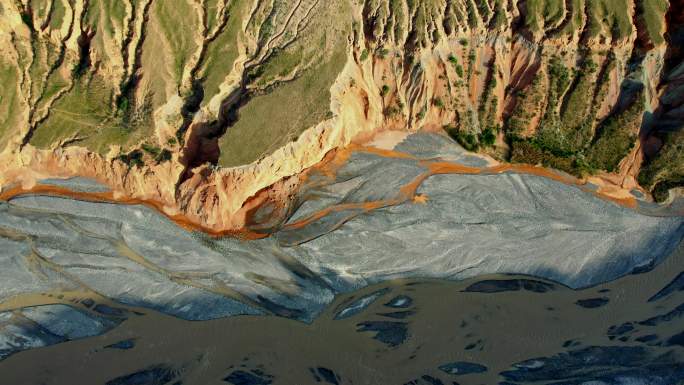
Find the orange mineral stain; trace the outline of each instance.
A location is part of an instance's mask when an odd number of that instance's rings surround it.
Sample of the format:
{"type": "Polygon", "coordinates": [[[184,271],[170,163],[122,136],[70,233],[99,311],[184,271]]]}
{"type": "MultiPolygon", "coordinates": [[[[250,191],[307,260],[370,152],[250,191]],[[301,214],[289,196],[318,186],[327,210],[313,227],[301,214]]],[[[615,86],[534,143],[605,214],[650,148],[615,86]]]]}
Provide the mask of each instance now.
{"type": "Polygon", "coordinates": [[[418,194],[414,196],[413,201],[414,203],[421,204],[427,204],[429,200],[428,196],[424,194],[418,194]]]}
{"type": "MultiPolygon", "coordinates": [[[[484,175],[511,172],[545,177],[567,185],[573,185],[600,198],[631,209],[637,208],[637,200],[622,189],[611,186],[601,186],[595,190],[589,188],[587,182],[568,175],[541,167],[525,164],[500,164],[489,167],[474,167],[443,160],[420,160],[409,154],[397,151],[351,144],[346,148],[333,150],[327,153],[321,162],[297,175],[298,182],[305,185],[314,173],[329,182],[333,182],[339,169],[346,164],[354,152],[364,152],[387,158],[416,160],[426,171],[399,189],[397,196],[391,199],[362,202],[336,204],[313,213],[307,217],[281,227],[282,230],[294,230],[302,228],[333,213],[347,211],[351,212],[349,218],[381,208],[409,202],[425,205],[428,201],[428,196],[416,192],[424,181],[431,176],[441,174],[484,175]]],[[[194,231],[201,231],[215,237],[230,236],[246,239],[257,239],[266,237],[274,230],[268,226],[269,218],[264,221],[256,221],[253,217],[259,208],[266,205],[272,205],[272,223],[278,223],[287,211],[287,202],[280,202],[269,194],[269,188],[264,189],[248,200],[243,207],[246,213],[245,227],[238,230],[217,230],[198,224],[186,216],[168,213],[162,204],[157,201],[126,197],[120,197],[111,192],[77,192],[58,186],[38,184],[30,187],[13,187],[0,193],[0,200],[7,200],[21,195],[36,194],[65,197],[92,202],[108,202],[124,204],[141,204],[155,209],[184,229],[194,231]]]]}
{"type": "Polygon", "coordinates": [[[37,184],[29,188],[19,186],[8,189],[0,193],[0,200],[5,201],[24,195],[44,195],[49,196],[62,197],[89,202],[95,202],[114,203],[130,205],[144,205],[154,209],[181,227],[189,231],[200,231],[214,237],[231,236],[238,238],[252,240],[266,237],[268,234],[251,231],[246,229],[234,230],[215,230],[211,228],[197,224],[188,218],[180,214],[171,214],[167,213],[163,205],[157,201],[126,197],[116,197],[114,193],[109,191],[105,192],[83,192],[73,191],[63,187],[50,185],[37,184]]]}
{"type": "MultiPolygon", "coordinates": [[[[349,210],[358,210],[365,213],[375,209],[410,202],[424,204],[428,202],[428,197],[417,192],[424,181],[431,176],[443,174],[481,175],[511,172],[522,174],[541,176],[564,184],[576,186],[586,192],[590,192],[598,197],[632,209],[637,208],[637,202],[635,198],[630,196],[622,197],[605,193],[605,189],[596,191],[591,191],[586,184],[586,182],[572,176],[541,167],[527,164],[500,164],[483,168],[468,166],[448,161],[436,160],[420,160],[408,154],[396,151],[353,145],[348,148],[334,153],[321,164],[319,172],[333,179],[336,171],[344,165],[354,151],[369,153],[388,158],[415,159],[426,171],[401,187],[396,198],[387,200],[340,204],[325,208],[314,213],[303,219],[285,226],[285,230],[299,229],[323,218],[331,213],[349,210]]],[[[314,165],[313,170],[318,167],[314,165]]]]}

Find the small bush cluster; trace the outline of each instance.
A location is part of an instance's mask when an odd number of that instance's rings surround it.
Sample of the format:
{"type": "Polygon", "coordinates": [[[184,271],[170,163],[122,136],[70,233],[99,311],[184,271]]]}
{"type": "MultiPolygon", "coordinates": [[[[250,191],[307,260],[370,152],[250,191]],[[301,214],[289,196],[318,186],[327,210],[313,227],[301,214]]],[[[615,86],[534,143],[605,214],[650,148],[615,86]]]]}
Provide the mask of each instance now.
{"type": "Polygon", "coordinates": [[[127,153],[118,155],[115,159],[127,164],[129,168],[133,167],[137,167],[139,168],[144,166],[145,164],[143,160],[143,152],[137,149],[127,153]]]}
{"type": "Polygon", "coordinates": [[[463,73],[463,68],[459,63],[457,59],[454,55],[450,55],[448,58],[449,61],[452,65],[457,75],[461,78],[463,77],[464,71],[463,73]]]}

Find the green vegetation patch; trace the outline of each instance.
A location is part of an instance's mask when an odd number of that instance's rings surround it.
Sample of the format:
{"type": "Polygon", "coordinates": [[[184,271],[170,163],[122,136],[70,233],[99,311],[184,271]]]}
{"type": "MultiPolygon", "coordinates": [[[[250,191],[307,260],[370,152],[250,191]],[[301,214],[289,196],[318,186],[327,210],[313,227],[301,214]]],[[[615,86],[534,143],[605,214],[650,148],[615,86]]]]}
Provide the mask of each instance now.
{"type": "Polygon", "coordinates": [[[523,90],[516,91],[516,95],[517,101],[513,111],[505,122],[505,130],[508,135],[517,137],[523,135],[528,129],[528,127],[538,111],[540,105],[543,101],[546,78],[545,72],[538,71],[530,84],[523,90]]]}
{"type": "Polygon", "coordinates": [[[545,25],[553,25],[562,19],[564,12],[564,0],[527,0],[526,5],[525,22],[528,29],[535,31],[542,31],[545,25]]]}
{"type": "MultiPolygon", "coordinates": [[[[296,140],[303,131],[331,117],[330,106],[330,88],[346,64],[347,40],[351,26],[348,4],[341,2],[323,3],[312,11],[308,24],[297,32],[298,36],[294,42],[283,48],[276,48],[266,62],[249,70],[247,81],[249,85],[246,103],[238,108],[236,120],[219,139],[220,158],[218,162],[219,166],[232,167],[251,163],[290,142],[296,140]]],[[[369,49],[369,55],[379,52],[369,49]]]]}
{"type": "Polygon", "coordinates": [[[444,128],[446,132],[464,148],[469,151],[476,151],[480,148],[480,144],[477,136],[473,133],[462,130],[457,127],[453,126],[445,126],[444,128]]]}
{"type": "Polygon", "coordinates": [[[406,31],[403,30],[403,27],[406,21],[406,16],[404,12],[403,4],[403,0],[389,0],[389,4],[390,12],[392,19],[391,25],[387,26],[392,28],[395,39],[398,42],[401,37],[406,31]]]}
{"type": "Polygon", "coordinates": [[[665,13],[666,13],[669,5],[667,0],[641,0],[636,3],[640,9],[648,34],[652,42],[657,45],[661,44],[665,41],[663,36],[664,28],[665,13]]]}
{"type": "Polygon", "coordinates": [[[309,39],[303,39],[297,40],[292,44],[286,48],[278,51],[274,53],[270,60],[262,66],[257,69],[251,76],[256,79],[257,86],[263,86],[274,80],[288,77],[295,73],[298,69],[302,69],[319,61],[324,60],[326,41],[327,37],[323,34],[318,41],[309,41],[309,39]]]}
{"type": "Polygon", "coordinates": [[[579,127],[586,119],[587,115],[591,110],[595,80],[598,68],[595,62],[589,58],[585,60],[576,75],[575,81],[574,85],[565,99],[566,101],[560,116],[564,126],[574,128],[579,127]]]}
{"type": "Polygon", "coordinates": [[[218,15],[218,0],[205,0],[204,5],[206,16],[207,30],[210,31],[217,25],[219,13],[218,15]]]}
{"type": "Polygon", "coordinates": [[[453,66],[454,70],[459,78],[463,78],[464,74],[463,66],[459,63],[457,58],[452,54],[453,55],[449,55],[448,59],[452,66],[453,66]]]}
{"type": "Polygon", "coordinates": [[[631,17],[629,13],[630,5],[624,0],[596,0],[588,1],[589,10],[589,32],[592,37],[599,36],[610,36],[617,40],[626,38],[631,34],[633,26],[631,17]]]}
{"type": "Polygon", "coordinates": [[[548,149],[544,148],[544,145],[535,139],[514,138],[511,142],[511,162],[516,163],[540,164],[544,166],[564,171],[579,176],[594,172],[586,162],[581,154],[555,154],[548,149]]]}
{"type": "Polygon", "coordinates": [[[250,2],[242,1],[240,2],[230,2],[229,9],[229,16],[227,24],[217,38],[208,45],[201,71],[202,81],[205,95],[204,102],[207,103],[211,98],[219,92],[219,88],[226,76],[231,72],[235,60],[238,56],[237,43],[237,39],[241,31],[241,27],[242,19],[250,2]]]}
{"type": "Polygon", "coordinates": [[[644,110],[645,98],[642,90],[634,99],[628,108],[621,112],[611,116],[598,127],[596,139],[589,150],[587,156],[590,163],[596,168],[611,172],[616,170],[619,163],[629,152],[634,145],[641,123],[644,110]]]}
{"type": "Polygon", "coordinates": [[[148,101],[142,101],[138,105],[126,99],[121,103],[119,112],[112,109],[113,90],[97,77],[77,81],[73,88],[53,104],[49,117],[36,127],[30,140],[31,144],[39,148],[49,148],[65,141],[72,141],[86,147],[90,150],[104,154],[109,150],[109,145],[120,145],[127,149],[143,138],[152,134],[152,128],[151,109],[148,101]]]}
{"type": "Polygon", "coordinates": [[[549,80],[549,85],[546,110],[540,123],[537,138],[545,148],[551,149],[555,153],[575,153],[582,150],[591,138],[591,120],[588,132],[586,127],[580,127],[586,116],[586,110],[582,111],[591,101],[593,95],[591,85],[591,80],[581,78],[590,75],[590,71],[596,71],[595,65],[587,60],[585,67],[592,69],[576,71],[572,71],[557,57],[552,57],[548,64],[549,80]],[[562,100],[567,100],[565,110],[559,113],[562,100]],[[574,89],[569,89],[572,82],[574,82],[574,89]],[[573,122],[578,119],[580,123],[573,122]]]}
{"type": "Polygon", "coordinates": [[[53,9],[51,15],[50,23],[49,25],[51,29],[60,29],[62,25],[66,13],[66,9],[63,4],[61,0],[53,0],[53,9]]]}
{"type": "Polygon", "coordinates": [[[576,70],[569,69],[557,58],[551,58],[547,65],[548,76],[546,97],[547,105],[543,116],[534,135],[530,137],[521,137],[521,133],[526,130],[533,115],[527,111],[539,102],[544,88],[541,73],[537,76],[528,89],[518,94],[518,103],[506,125],[506,132],[511,148],[510,158],[512,162],[539,164],[565,171],[574,175],[581,176],[601,170],[614,171],[622,159],[627,155],[634,144],[644,109],[643,96],[640,92],[625,110],[606,119],[598,128],[595,136],[594,129],[597,112],[605,97],[608,84],[608,74],[615,65],[613,57],[609,57],[602,72],[602,77],[598,78],[598,65],[591,60],[589,55],[576,70]]]}
{"type": "Polygon", "coordinates": [[[681,127],[678,131],[667,134],[661,138],[663,141],[663,146],[653,159],[649,160],[638,176],[638,180],[641,185],[652,190],[654,197],[657,201],[664,201],[667,197],[667,191],[671,188],[679,186],[684,186],[684,127],[681,127]]]}
{"type": "Polygon", "coordinates": [[[480,100],[478,110],[478,115],[480,126],[482,130],[494,130],[498,101],[498,97],[492,94],[497,84],[497,70],[492,62],[487,65],[487,74],[485,84],[480,100]]]}
{"type": "Polygon", "coordinates": [[[467,14],[468,26],[471,28],[476,28],[478,24],[478,18],[476,8],[474,4],[474,0],[465,0],[467,9],[467,14]]]}
{"type": "Polygon", "coordinates": [[[0,88],[0,151],[5,147],[8,137],[17,129],[22,109],[20,105],[20,100],[17,93],[18,74],[16,68],[10,64],[0,61],[0,84],[5,85],[0,88]]]}
{"type": "MultiPolygon", "coordinates": [[[[425,47],[439,40],[440,36],[439,30],[434,24],[436,20],[442,20],[444,13],[444,4],[443,0],[407,0],[408,9],[408,13],[413,22],[412,25],[412,30],[409,34],[409,40],[412,45],[416,47],[425,47]]],[[[469,9],[469,12],[477,12],[473,9],[469,9]]]]}
{"type": "Polygon", "coordinates": [[[340,45],[336,52],[322,65],[310,69],[297,79],[276,87],[265,94],[254,96],[239,112],[239,119],[219,141],[221,153],[218,165],[230,167],[248,164],[294,140],[306,129],[324,120],[329,113],[330,97],[330,88],[345,64],[346,54],[344,45],[340,45]]]}
{"type": "MultiPolygon", "coordinates": [[[[115,34],[115,30],[122,31],[126,16],[125,2],[117,0],[91,0],[87,9],[86,19],[88,24],[99,29],[95,37],[97,45],[102,46],[105,33],[111,39],[115,34]]],[[[57,4],[59,1],[55,1],[57,4]]]]}
{"type": "Polygon", "coordinates": [[[197,45],[195,38],[200,27],[200,21],[197,19],[195,10],[191,7],[187,1],[175,1],[171,2],[157,1],[153,6],[157,24],[161,31],[161,35],[165,37],[172,51],[172,61],[171,66],[173,74],[177,83],[180,83],[185,66],[190,57],[197,49],[197,45]]]}
{"type": "Polygon", "coordinates": [[[486,128],[478,134],[453,125],[445,125],[443,128],[447,134],[459,143],[464,148],[469,151],[477,151],[481,148],[493,147],[496,140],[496,135],[500,130],[499,126],[486,128]]]}
{"type": "Polygon", "coordinates": [[[572,13],[571,17],[567,22],[560,32],[560,33],[565,34],[572,34],[577,31],[582,27],[583,23],[584,10],[585,2],[590,0],[571,0],[572,8],[572,13]]]}

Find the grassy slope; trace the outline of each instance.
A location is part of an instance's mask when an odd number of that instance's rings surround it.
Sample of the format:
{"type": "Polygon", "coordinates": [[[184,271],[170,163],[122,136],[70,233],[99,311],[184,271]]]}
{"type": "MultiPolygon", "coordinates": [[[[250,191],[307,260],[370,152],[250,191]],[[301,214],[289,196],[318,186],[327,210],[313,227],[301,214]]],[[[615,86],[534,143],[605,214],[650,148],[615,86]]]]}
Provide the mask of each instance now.
{"type": "Polygon", "coordinates": [[[629,8],[624,0],[593,0],[588,2],[590,22],[590,32],[591,36],[596,36],[601,35],[608,36],[612,36],[617,39],[627,38],[631,33],[633,27],[629,12],[629,8]]]}
{"type": "Polygon", "coordinates": [[[546,25],[552,25],[558,22],[563,18],[564,4],[562,0],[528,0],[526,3],[526,26],[532,30],[537,31],[541,30],[546,25]]]}
{"type": "Polygon", "coordinates": [[[659,200],[663,200],[667,198],[667,189],[676,185],[684,185],[684,127],[680,127],[679,131],[670,134],[664,138],[664,146],[652,161],[643,168],[639,176],[639,182],[644,186],[654,189],[655,198],[659,200]]]}
{"type": "Polygon", "coordinates": [[[208,46],[205,60],[201,69],[202,82],[205,94],[204,102],[208,102],[212,96],[219,92],[219,87],[224,80],[225,76],[232,70],[233,64],[238,55],[237,40],[243,18],[247,11],[249,3],[245,1],[230,3],[228,23],[222,33],[208,46]]]}
{"type": "Polygon", "coordinates": [[[240,109],[238,120],[219,141],[221,153],[219,161],[220,166],[236,166],[250,163],[295,139],[306,129],[324,120],[329,113],[330,97],[330,88],[346,62],[346,38],[348,33],[346,20],[340,6],[327,6],[324,13],[315,16],[315,22],[302,31],[302,35],[295,44],[279,52],[262,67],[259,78],[254,83],[262,86],[275,78],[285,76],[298,66],[302,68],[313,64],[295,79],[273,87],[251,98],[247,104],[240,109]],[[335,15],[339,21],[336,25],[331,25],[329,18],[335,15]]]}
{"type": "MultiPolygon", "coordinates": [[[[141,141],[153,135],[152,110],[167,101],[166,87],[170,84],[178,85],[182,75],[182,68],[196,48],[193,32],[198,22],[193,9],[185,1],[172,3],[158,2],[151,12],[148,27],[151,38],[146,39],[143,48],[140,86],[132,100],[127,100],[123,108],[115,109],[112,97],[119,86],[115,78],[105,78],[98,74],[87,73],[76,79],[74,87],[54,104],[47,119],[37,126],[30,143],[40,148],[49,148],[66,140],[79,139],[75,142],[99,153],[106,153],[111,145],[120,145],[127,151],[141,141]]],[[[87,22],[96,32],[90,49],[98,58],[104,57],[109,50],[116,49],[112,41],[121,38],[126,16],[124,4],[117,0],[94,0],[90,4],[86,18],[87,22]]],[[[41,49],[39,59],[32,67],[32,79],[43,74],[52,59],[50,50],[41,49]]],[[[44,99],[66,86],[66,80],[60,78],[57,70],[50,78],[42,93],[44,99]]]]}
{"type": "Polygon", "coordinates": [[[664,30],[663,22],[665,13],[667,10],[669,5],[667,0],[641,0],[641,5],[643,16],[647,31],[651,40],[657,45],[658,45],[664,42],[663,34],[664,30]]]}
{"type": "Polygon", "coordinates": [[[117,114],[111,109],[112,90],[96,77],[90,81],[83,79],[77,82],[73,89],[53,105],[50,116],[36,131],[31,139],[31,144],[41,148],[47,148],[58,142],[76,137],[81,138],[78,143],[100,153],[106,153],[111,145],[130,145],[151,134],[151,126],[127,124],[122,113],[117,114]]]}
{"type": "Polygon", "coordinates": [[[0,149],[4,148],[8,136],[19,122],[19,117],[20,109],[16,86],[18,79],[16,68],[7,63],[0,61],[0,84],[8,85],[0,88],[0,149]]]}
{"type": "MultiPolygon", "coordinates": [[[[197,18],[195,10],[189,4],[187,0],[176,0],[172,2],[157,2],[153,4],[154,23],[160,32],[159,36],[164,38],[171,50],[171,56],[164,59],[170,62],[171,67],[171,71],[177,84],[179,84],[183,74],[183,70],[191,55],[198,49],[194,37],[200,27],[200,22],[197,18]]],[[[154,66],[148,69],[153,70],[154,66]]]]}
{"type": "Polygon", "coordinates": [[[240,117],[237,123],[228,129],[227,133],[220,139],[221,156],[219,162],[221,166],[236,166],[250,163],[297,138],[302,131],[319,122],[324,120],[329,110],[330,98],[329,89],[343,67],[346,58],[344,48],[339,50],[324,64],[306,72],[302,77],[278,87],[268,94],[257,96],[239,111],[240,117]]]}

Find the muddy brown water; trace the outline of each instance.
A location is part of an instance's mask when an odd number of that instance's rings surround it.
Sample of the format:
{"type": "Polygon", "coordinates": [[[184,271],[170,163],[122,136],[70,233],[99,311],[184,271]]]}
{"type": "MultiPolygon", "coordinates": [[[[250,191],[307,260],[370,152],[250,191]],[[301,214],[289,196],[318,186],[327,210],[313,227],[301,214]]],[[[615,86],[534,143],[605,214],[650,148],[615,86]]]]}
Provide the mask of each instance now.
{"type": "MultiPolygon", "coordinates": [[[[684,292],[676,290],[656,300],[648,301],[684,270],[684,245],[680,244],[675,253],[650,271],[629,275],[612,282],[580,290],[572,290],[556,283],[525,276],[493,275],[456,282],[416,279],[387,282],[339,297],[311,324],[273,316],[240,316],[208,321],[185,321],[148,310],[132,309],[139,312],[105,335],[20,352],[0,362],[0,384],[16,385],[27,384],[234,384],[238,385],[281,384],[487,384],[507,383],[501,373],[515,369],[512,365],[527,360],[595,347],[623,349],[646,349],[648,356],[671,364],[663,370],[681,369],[684,377],[684,346],[673,337],[684,330],[684,315],[672,311],[684,301],[684,292]],[[371,293],[378,293],[379,297],[369,307],[344,319],[339,319],[340,309],[371,293]],[[485,367],[486,371],[461,375],[449,373],[439,367],[452,362],[474,363],[485,367]],[[655,326],[643,321],[668,313],[655,326]],[[615,332],[616,326],[630,324],[631,330],[615,332]]],[[[614,373],[617,363],[588,374],[614,373]]],[[[578,378],[566,362],[567,374],[578,378]]],[[[648,364],[619,364],[639,368],[648,364]]]]}

